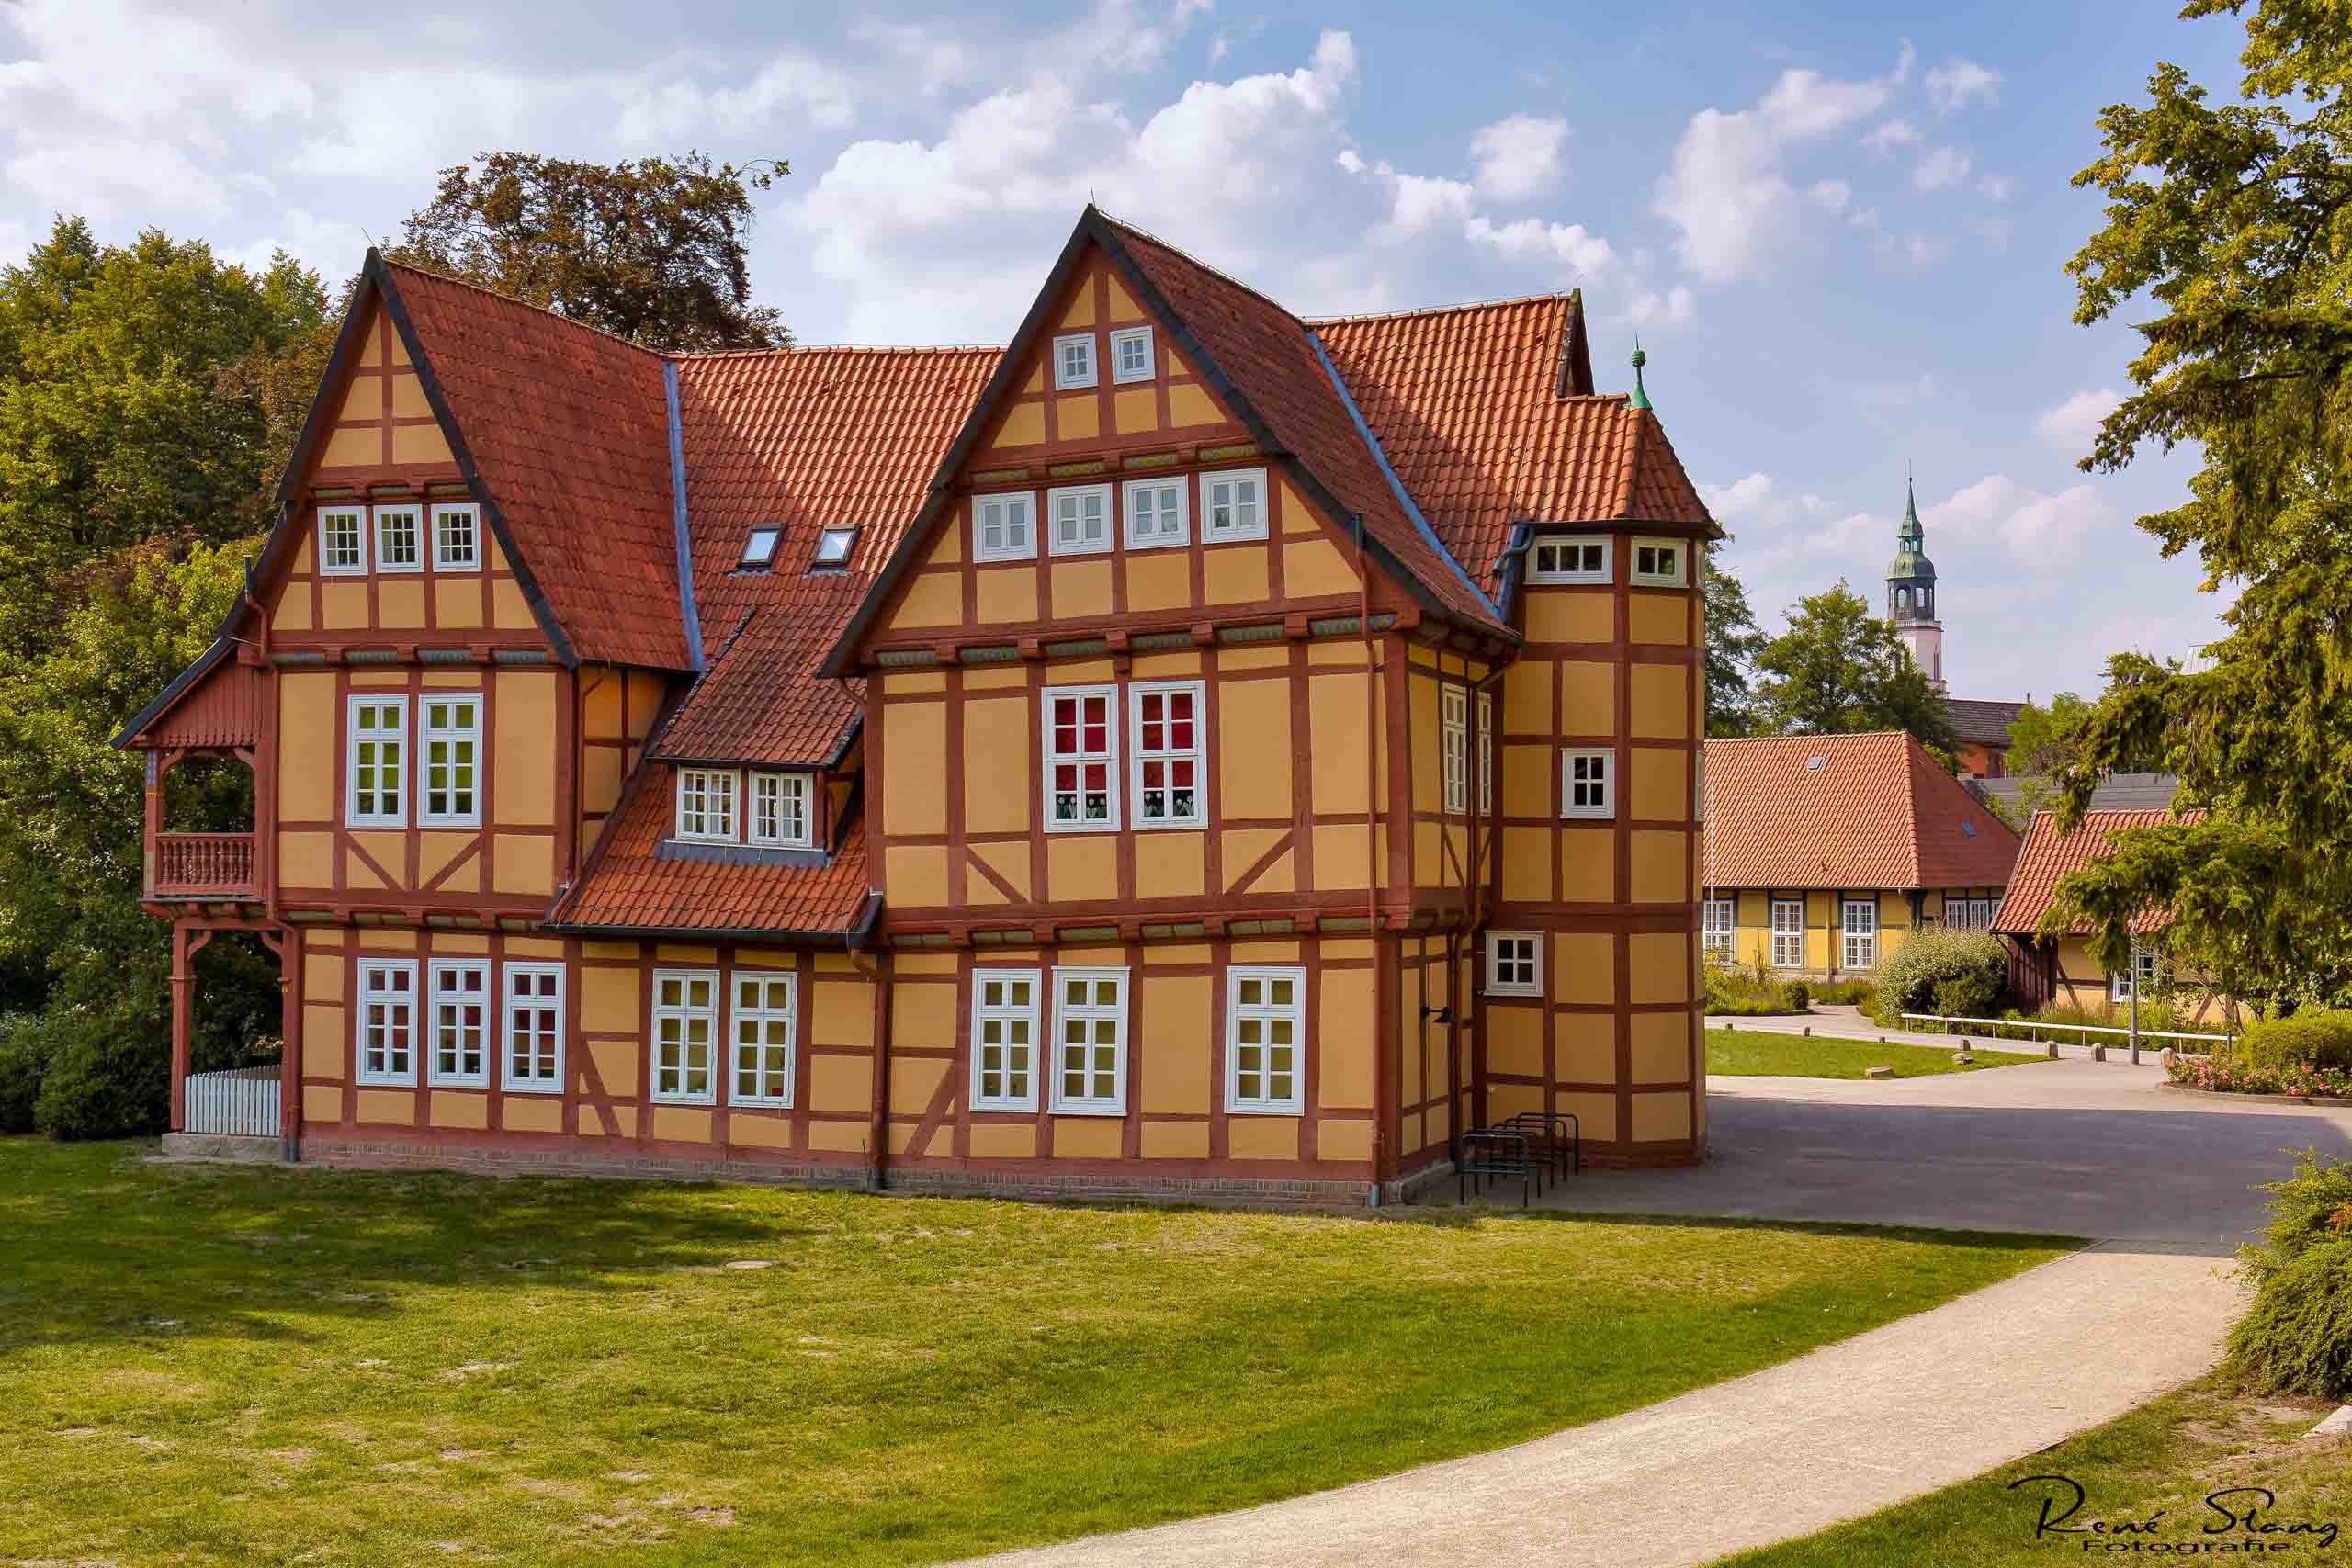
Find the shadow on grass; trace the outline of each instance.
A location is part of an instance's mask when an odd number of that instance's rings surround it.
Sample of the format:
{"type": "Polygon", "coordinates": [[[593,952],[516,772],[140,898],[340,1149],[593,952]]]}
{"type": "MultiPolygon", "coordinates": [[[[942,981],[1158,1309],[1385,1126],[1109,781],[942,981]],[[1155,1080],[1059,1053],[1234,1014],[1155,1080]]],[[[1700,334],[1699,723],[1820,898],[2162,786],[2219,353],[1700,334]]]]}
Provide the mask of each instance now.
{"type": "Polygon", "coordinates": [[[1840,1236],[1917,1242],[1923,1245],[1959,1246],[1996,1251],[2075,1250],[2091,1244],[2089,1238],[2052,1234],[1940,1228],[1915,1225],[1690,1214],[1618,1213],[1561,1209],[1498,1210],[1471,1208],[1448,1211],[1470,1218],[1508,1217],[1645,1227],[1780,1232],[1828,1237],[1840,1236]]]}

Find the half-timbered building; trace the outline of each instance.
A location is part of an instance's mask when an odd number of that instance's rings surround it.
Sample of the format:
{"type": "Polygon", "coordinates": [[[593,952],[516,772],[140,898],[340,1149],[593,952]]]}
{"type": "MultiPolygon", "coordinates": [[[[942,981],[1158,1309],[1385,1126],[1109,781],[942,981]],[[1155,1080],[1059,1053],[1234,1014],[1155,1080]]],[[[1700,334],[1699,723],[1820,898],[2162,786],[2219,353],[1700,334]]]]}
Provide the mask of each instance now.
{"type": "Polygon", "coordinates": [[[175,1130],[209,1135],[186,1083],[192,950],[222,928],[258,931],[284,958],[286,1046],[269,1131],[300,1159],[713,1174],[927,1190],[1148,1192],[1374,1202],[1443,1168],[1463,1129],[1527,1109],[1575,1113],[1590,1158],[1683,1163],[1704,1150],[1699,956],[1702,552],[1714,530],[1645,396],[1596,393],[1578,296],[1311,322],[1155,239],[1088,209],[1008,347],[662,354],[372,253],[282,493],[282,516],[219,641],[118,738],[149,754],[149,903],[175,931],[175,1130]],[[173,832],[163,782],[183,758],[236,754],[254,769],[257,820],[249,836],[173,832]]]}

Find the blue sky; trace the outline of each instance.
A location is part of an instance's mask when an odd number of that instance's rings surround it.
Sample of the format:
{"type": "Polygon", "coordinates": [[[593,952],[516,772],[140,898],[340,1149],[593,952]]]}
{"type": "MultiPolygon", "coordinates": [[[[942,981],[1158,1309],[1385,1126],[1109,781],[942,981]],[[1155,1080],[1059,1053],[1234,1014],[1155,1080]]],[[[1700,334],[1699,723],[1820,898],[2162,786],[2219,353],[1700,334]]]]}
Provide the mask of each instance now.
{"type": "Polygon", "coordinates": [[[606,159],[699,147],[727,158],[788,157],[793,173],[763,198],[752,247],[754,286],[807,342],[998,342],[1010,333],[1088,196],[1312,315],[1585,288],[1603,388],[1623,387],[1635,333],[1649,352],[1649,388],[1680,455],[1736,539],[1727,556],[1768,625],[1789,602],[1846,576],[1878,601],[1910,462],[1940,583],[1954,694],[2003,698],[2095,688],[2110,650],[2186,654],[2215,629],[2194,561],[2163,561],[2132,517],[2176,500],[2189,467],[2180,455],[2110,477],[2074,469],[2137,341],[2124,326],[2075,327],[2064,263],[2098,222],[2098,201],[2066,182],[2094,153],[2097,110],[2138,96],[2159,57],[2224,93],[2235,85],[2238,28],[2127,5],[1592,4],[1275,7],[1177,0],[992,7],[574,5],[552,29],[543,6],[411,4],[389,17],[325,22],[290,0],[137,6],[125,0],[17,0],[0,8],[0,259],[15,259],[59,210],[83,212],[110,239],[152,223],[253,260],[283,244],[338,282],[432,190],[438,168],[488,148],[606,159]]]}

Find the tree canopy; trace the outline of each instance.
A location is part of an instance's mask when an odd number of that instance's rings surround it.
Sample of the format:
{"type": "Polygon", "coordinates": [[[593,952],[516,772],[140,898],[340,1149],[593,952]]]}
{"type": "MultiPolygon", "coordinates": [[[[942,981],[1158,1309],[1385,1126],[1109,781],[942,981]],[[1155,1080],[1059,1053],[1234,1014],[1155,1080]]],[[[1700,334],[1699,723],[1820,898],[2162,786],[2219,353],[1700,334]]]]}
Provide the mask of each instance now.
{"type": "MultiPolygon", "coordinates": [[[[2085,468],[2120,470],[2144,450],[2194,444],[2203,457],[2182,504],[2139,519],[2167,557],[2195,550],[2208,592],[2235,592],[2223,637],[2191,668],[2124,654],[2110,660],[2109,693],[2075,732],[2080,758],[2066,778],[2065,818],[2078,818],[2100,773],[2150,753],[2183,780],[2181,805],[2205,809],[2197,822],[2117,836],[2117,853],[2063,880],[2052,920],[2089,919],[2098,956],[2115,964],[2129,944],[2129,922],[2153,902],[2172,909],[2171,956],[2244,997],[2342,1000],[2352,968],[2352,934],[2341,913],[2352,901],[2352,494],[2346,484],[2352,384],[2352,30],[2335,0],[2262,0],[2247,21],[2240,103],[2213,104],[2177,65],[2158,64],[2144,104],[2110,106],[2098,118],[2105,152],[2075,179],[2107,197],[2106,222],[2067,265],[2078,285],[2076,321],[2089,324],[2152,300],[2129,371],[2136,389],[2104,423],[2085,468]]],[[[2243,12],[2229,0],[2191,0],[2184,19],[2243,12]]]]}
{"type": "Polygon", "coordinates": [[[1758,629],[1742,583],[1715,562],[1719,546],[1710,545],[1705,553],[1703,580],[1707,735],[1719,738],[1749,734],[1755,722],[1749,688],[1749,669],[1767,640],[1758,629]]]}
{"type": "Polygon", "coordinates": [[[1757,732],[1770,734],[1826,734],[1901,729],[1911,733],[1949,765],[1958,741],[1948,706],[1913,661],[1892,626],[1842,580],[1833,589],[1804,598],[1789,610],[1786,630],[1764,640],[1754,660],[1760,677],[1752,693],[1757,732]]]}
{"type": "Polygon", "coordinates": [[[791,341],[775,308],[751,305],[746,246],[754,218],[749,190],[765,190],[789,165],[774,160],[736,166],[692,151],[676,160],[653,157],[607,165],[515,152],[479,153],[476,163],[445,168],[434,200],[409,216],[390,257],[457,276],[660,350],[700,350],[781,346],[791,341]]]}

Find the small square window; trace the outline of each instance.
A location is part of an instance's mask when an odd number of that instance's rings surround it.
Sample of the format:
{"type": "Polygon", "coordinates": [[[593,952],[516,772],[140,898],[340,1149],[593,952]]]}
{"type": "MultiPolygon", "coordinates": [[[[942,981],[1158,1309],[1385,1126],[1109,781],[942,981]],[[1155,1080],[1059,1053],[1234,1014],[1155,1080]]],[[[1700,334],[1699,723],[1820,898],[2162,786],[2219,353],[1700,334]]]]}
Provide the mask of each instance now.
{"type": "Polygon", "coordinates": [[[1049,549],[1055,556],[1108,552],[1112,547],[1111,523],[1112,486],[1104,484],[1057,489],[1047,491],[1050,525],[1049,549]]]}
{"type": "Polygon", "coordinates": [[[1036,552],[1034,492],[976,496],[973,501],[975,539],[974,557],[976,560],[1035,559],[1036,552]]]}
{"type": "Polygon", "coordinates": [[[854,526],[842,525],[824,528],[820,534],[812,563],[814,570],[846,570],[858,530],[854,526]]]}
{"type": "Polygon", "coordinates": [[[1634,565],[1631,581],[1635,583],[1680,587],[1685,584],[1686,550],[1682,543],[1671,540],[1636,539],[1634,543],[1634,565]]]}
{"type": "Polygon", "coordinates": [[[1543,940],[1540,933],[1497,931],[1488,933],[1487,991],[1489,995],[1539,997],[1544,995],[1542,965],[1543,940]]]}
{"type": "Polygon", "coordinates": [[[1261,469],[1204,473],[1200,478],[1204,542],[1268,537],[1268,523],[1265,502],[1265,471],[1261,469]]]}
{"type": "Polygon", "coordinates": [[[1606,750],[1569,750],[1562,752],[1562,816],[1567,818],[1610,818],[1615,816],[1611,784],[1614,754],[1606,750]]]}
{"type": "Polygon", "coordinates": [[[1126,543],[1130,549],[1181,545],[1189,541],[1185,481],[1180,478],[1128,480],[1125,487],[1126,543]]]}
{"type": "Polygon", "coordinates": [[[479,518],[477,508],[471,503],[436,504],[432,509],[435,546],[435,566],[436,570],[470,570],[480,567],[479,518]]]}
{"type": "Polygon", "coordinates": [[[753,527],[748,534],[740,564],[742,570],[764,570],[772,566],[781,537],[781,528],[771,526],[753,527]]]}
{"type": "Polygon", "coordinates": [[[1152,328],[1144,326],[1114,331],[1110,336],[1114,384],[1150,380],[1155,373],[1152,328]]]}
{"type": "Polygon", "coordinates": [[[355,505],[320,508],[318,556],[320,572],[328,575],[364,575],[368,570],[365,516],[365,509],[355,505]]]}
{"type": "Polygon", "coordinates": [[[1611,581],[1608,539],[1540,539],[1532,546],[1528,581],[1532,583],[1607,583],[1611,581]]]}
{"type": "Polygon", "coordinates": [[[1094,335],[1089,332],[1057,337],[1054,341],[1055,384],[1057,389],[1090,388],[1097,384],[1094,335]]]}
{"type": "Polygon", "coordinates": [[[379,572],[421,572],[424,569],[422,536],[422,508],[413,504],[378,506],[374,509],[377,544],[376,570],[379,572]]]}

